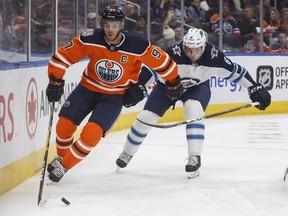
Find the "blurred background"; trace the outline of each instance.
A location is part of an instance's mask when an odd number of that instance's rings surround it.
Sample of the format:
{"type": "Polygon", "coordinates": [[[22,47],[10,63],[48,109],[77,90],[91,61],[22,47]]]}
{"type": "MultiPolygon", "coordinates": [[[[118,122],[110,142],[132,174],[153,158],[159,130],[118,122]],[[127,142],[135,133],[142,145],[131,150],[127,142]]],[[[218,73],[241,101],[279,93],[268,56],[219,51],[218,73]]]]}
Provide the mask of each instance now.
{"type": "Polygon", "coordinates": [[[64,44],[87,28],[99,27],[103,8],[109,4],[118,5],[122,8],[126,16],[125,21],[125,31],[133,32],[148,38],[151,42],[164,50],[169,46],[180,41],[188,29],[192,27],[203,28],[208,34],[208,40],[226,53],[234,53],[282,54],[288,53],[288,44],[287,40],[288,30],[288,0],[170,0],[95,0],[0,0],[0,65],[21,62],[30,62],[42,60],[48,60],[57,48],[64,44]]]}

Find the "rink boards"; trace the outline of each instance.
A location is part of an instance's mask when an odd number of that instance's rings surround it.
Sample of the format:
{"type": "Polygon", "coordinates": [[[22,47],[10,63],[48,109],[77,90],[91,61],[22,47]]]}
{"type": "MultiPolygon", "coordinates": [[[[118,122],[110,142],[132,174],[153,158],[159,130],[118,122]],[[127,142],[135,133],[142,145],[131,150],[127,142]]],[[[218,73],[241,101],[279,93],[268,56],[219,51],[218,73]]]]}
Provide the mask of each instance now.
{"type": "MultiPolygon", "coordinates": [[[[1,176],[0,185],[0,194],[2,194],[33,175],[41,169],[48,124],[49,112],[49,105],[45,96],[45,92],[48,81],[46,64],[42,62],[41,64],[27,64],[23,67],[18,65],[0,71],[1,77],[0,84],[1,88],[0,99],[0,172],[1,176]]],[[[270,107],[265,111],[261,112],[254,108],[252,108],[226,115],[228,116],[285,113],[288,113],[288,98],[287,94],[288,86],[288,66],[286,68],[287,56],[228,56],[234,61],[244,66],[256,80],[261,82],[268,89],[272,96],[273,101],[270,107]]],[[[217,77],[211,77],[210,82],[212,93],[211,101],[206,113],[207,114],[227,109],[250,102],[246,89],[240,87],[217,77]]],[[[70,67],[65,76],[65,93],[57,107],[57,113],[66,98],[79,82],[83,69],[87,63],[84,61],[70,67]]],[[[112,131],[122,130],[130,127],[139,112],[143,107],[145,100],[130,109],[124,108],[121,117],[114,127],[112,131]]],[[[177,103],[175,111],[169,110],[159,123],[183,120],[183,110],[180,103],[177,103]]],[[[58,118],[55,118],[52,130],[52,135],[51,139],[52,143],[49,154],[50,158],[54,156],[55,124],[58,118]]],[[[152,80],[147,88],[151,91],[155,80],[152,80]]]]}

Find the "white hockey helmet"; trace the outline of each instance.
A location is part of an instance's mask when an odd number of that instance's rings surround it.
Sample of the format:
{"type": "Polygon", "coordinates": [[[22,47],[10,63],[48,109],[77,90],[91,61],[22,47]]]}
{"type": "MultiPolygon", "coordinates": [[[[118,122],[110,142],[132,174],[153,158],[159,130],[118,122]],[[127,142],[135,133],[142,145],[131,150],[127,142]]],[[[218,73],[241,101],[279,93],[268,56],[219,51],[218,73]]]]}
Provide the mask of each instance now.
{"type": "Polygon", "coordinates": [[[189,48],[197,48],[202,47],[202,48],[203,53],[206,45],[207,39],[208,41],[207,34],[204,30],[196,28],[190,28],[187,33],[183,38],[183,46],[189,48]]]}

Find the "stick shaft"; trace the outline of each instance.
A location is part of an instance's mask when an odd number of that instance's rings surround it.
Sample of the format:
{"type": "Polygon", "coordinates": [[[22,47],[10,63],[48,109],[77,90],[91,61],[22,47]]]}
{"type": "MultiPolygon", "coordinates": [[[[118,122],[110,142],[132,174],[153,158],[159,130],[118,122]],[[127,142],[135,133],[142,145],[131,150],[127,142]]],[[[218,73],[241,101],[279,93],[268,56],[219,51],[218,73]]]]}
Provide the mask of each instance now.
{"type": "Polygon", "coordinates": [[[148,123],[141,120],[137,118],[137,120],[144,124],[152,127],[159,128],[163,129],[170,128],[182,125],[184,125],[198,121],[205,119],[206,119],[222,115],[237,111],[245,109],[251,107],[259,105],[259,102],[255,102],[251,103],[237,107],[230,109],[218,112],[204,116],[200,117],[190,120],[183,121],[175,123],[163,125],[153,124],[148,123]]]}
{"type": "Polygon", "coordinates": [[[36,203],[40,206],[42,198],[44,183],[46,169],[48,156],[50,141],[52,127],[54,112],[55,101],[54,103],[53,101],[51,105],[50,103],[50,114],[49,119],[48,130],[46,140],[45,148],[45,152],[42,164],[42,168],[40,181],[40,185],[38,195],[38,203],[36,203]]]}

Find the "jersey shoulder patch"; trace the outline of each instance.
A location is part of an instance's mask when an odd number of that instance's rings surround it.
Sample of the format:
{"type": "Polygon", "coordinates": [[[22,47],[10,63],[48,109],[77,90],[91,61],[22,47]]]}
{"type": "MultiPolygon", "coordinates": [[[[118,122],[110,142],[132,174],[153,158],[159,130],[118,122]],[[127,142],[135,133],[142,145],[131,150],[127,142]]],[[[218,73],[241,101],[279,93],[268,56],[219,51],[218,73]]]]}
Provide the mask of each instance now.
{"type": "Polygon", "coordinates": [[[104,44],[105,44],[103,33],[103,30],[101,29],[87,29],[83,31],[80,36],[80,40],[84,43],[99,44],[103,45],[104,44]]]}

